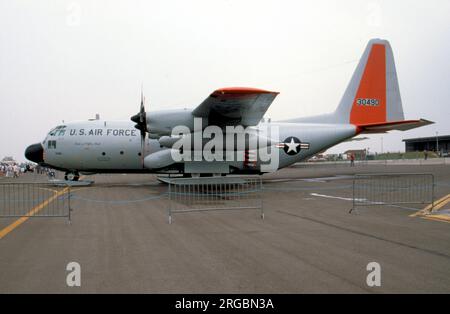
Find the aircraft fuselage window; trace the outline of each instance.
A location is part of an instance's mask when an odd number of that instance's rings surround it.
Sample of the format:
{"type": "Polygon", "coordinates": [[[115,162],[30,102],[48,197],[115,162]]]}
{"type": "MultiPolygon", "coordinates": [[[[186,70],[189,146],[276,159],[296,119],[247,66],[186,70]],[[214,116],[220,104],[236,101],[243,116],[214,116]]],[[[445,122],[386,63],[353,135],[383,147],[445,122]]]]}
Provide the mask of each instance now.
{"type": "Polygon", "coordinates": [[[48,144],[48,149],[56,149],[56,140],[50,140],[46,143],[48,143],[47,146],[48,144]]]}

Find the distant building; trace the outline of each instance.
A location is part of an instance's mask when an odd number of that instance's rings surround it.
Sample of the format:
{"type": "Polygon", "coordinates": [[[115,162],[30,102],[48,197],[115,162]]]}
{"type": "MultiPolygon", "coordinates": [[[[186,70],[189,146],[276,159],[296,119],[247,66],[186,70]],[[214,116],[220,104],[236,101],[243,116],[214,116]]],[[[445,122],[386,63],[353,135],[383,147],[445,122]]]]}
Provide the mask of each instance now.
{"type": "Polygon", "coordinates": [[[353,154],[355,156],[355,160],[365,160],[366,158],[366,150],[364,149],[360,149],[362,150],[348,150],[343,153],[347,155],[347,159],[350,159],[350,156],[353,154]]]}
{"type": "Polygon", "coordinates": [[[437,151],[436,146],[438,144],[438,150],[442,153],[447,154],[450,150],[450,135],[445,135],[441,136],[425,137],[419,138],[403,139],[403,142],[405,142],[405,152],[422,151],[426,150],[429,151],[437,151]]]}

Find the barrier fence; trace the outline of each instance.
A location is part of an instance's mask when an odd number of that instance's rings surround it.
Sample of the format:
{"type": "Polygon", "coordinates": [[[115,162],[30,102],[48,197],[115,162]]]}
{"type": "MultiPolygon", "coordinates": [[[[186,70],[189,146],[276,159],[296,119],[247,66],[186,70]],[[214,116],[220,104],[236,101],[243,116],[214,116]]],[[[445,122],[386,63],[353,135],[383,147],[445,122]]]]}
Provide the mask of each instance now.
{"type": "Polygon", "coordinates": [[[353,206],[350,212],[359,207],[365,206],[384,205],[419,204],[431,204],[431,210],[434,205],[434,175],[427,173],[390,173],[388,174],[359,174],[354,176],[353,181],[353,206]]]}
{"type": "Polygon", "coordinates": [[[262,219],[264,219],[264,213],[262,199],[262,181],[260,177],[244,177],[226,176],[228,177],[188,178],[180,178],[170,179],[168,183],[168,194],[169,200],[168,217],[169,223],[172,223],[172,218],[174,213],[183,213],[197,211],[226,210],[259,209],[262,219]]]}
{"type": "Polygon", "coordinates": [[[25,183],[0,183],[0,218],[17,217],[65,217],[71,220],[70,197],[70,186],[63,184],[55,185],[51,183],[25,183]]]}

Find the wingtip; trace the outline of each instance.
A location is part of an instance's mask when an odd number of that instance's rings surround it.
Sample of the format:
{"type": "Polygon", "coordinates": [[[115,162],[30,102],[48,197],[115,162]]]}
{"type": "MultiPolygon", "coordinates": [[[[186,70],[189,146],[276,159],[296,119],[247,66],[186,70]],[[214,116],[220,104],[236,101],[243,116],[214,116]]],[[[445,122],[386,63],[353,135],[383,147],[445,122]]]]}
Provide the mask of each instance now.
{"type": "Polygon", "coordinates": [[[214,93],[223,94],[279,94],[279,92],[270,91],[257,88],[247,87],[224,87],[226,88],[221,88],[214,91],[214,93]]]}
{"type": "Polygon", "coordinates": [[[425,125],[430,125],[436,123],[433,121],[421,118],[418,120],[425,125]]]}

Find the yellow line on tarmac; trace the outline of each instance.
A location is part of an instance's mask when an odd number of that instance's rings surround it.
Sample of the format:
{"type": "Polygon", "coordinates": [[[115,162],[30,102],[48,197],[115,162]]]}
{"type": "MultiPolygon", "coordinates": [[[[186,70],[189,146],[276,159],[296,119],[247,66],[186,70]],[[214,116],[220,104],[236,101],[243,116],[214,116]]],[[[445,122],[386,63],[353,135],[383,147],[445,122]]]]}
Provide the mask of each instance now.
{"type": "Polygon", "coordinates": [[[440,215],[427,215],[429,216],[420,217],[422,218],[437,221],[443,222],[450,223],[450,216],[440,215]]]}
{"type": "Polygon", "coordinates": [[[434,202],[434,206],[433,208],[431,204],[426,207],[423,209],[409,216],[412,217],[419,217],[425,219],[443,222],[450,223],[450,216],[442,214],[439,214],[439,210],[447,204],[450,203],[450,194],[445,195],[445,196],[434,202]]]}
{"type": "Polygon", "coordinates": [[[414,217],[423,215],[431,212],[429,211],[432,210],[434,211],[437,210],[441,208],[450,201],[450,194],[445,195],[445,196],[434,202],[434,208],[432,204],[431,204],[424,208],[411,215],[410,216],[410,217],[414,217]]]}
{"type": "Polygon", "coordinates": [[[441,202],[433,208],[433,211],[431,213],[437,212],[438,211],[448,203],[450,202],[450,197],[448,197],[448,198],[441,202]]]}
{"type": "Polygon", "coordinates": [[[52,196],[38,205],[33,208],[24,216],[15,221],[0,231],[0,239],[1,239],[11,232],[26,221],[33,215],[37,213],[53,201],[58,197],[68,191],[69,187],[67,187],[62,190],[58,192],[57,192],[52,196]]]}

